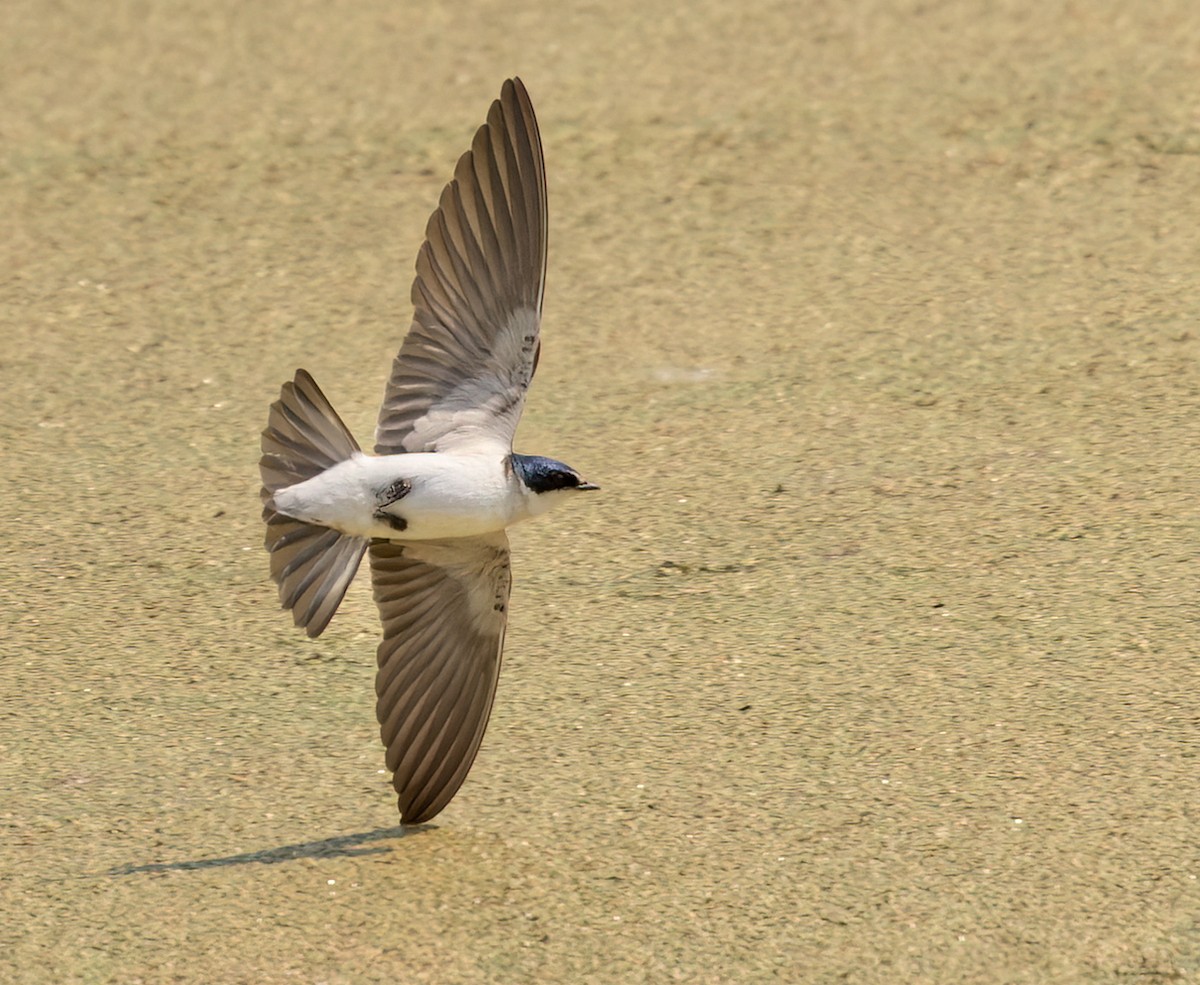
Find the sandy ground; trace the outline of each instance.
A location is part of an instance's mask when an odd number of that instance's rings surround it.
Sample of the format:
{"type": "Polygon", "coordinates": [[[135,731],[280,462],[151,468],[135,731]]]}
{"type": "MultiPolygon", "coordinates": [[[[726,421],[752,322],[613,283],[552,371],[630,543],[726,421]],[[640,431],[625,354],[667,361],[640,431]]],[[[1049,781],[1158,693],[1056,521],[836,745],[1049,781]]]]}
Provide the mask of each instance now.
{"type": "Polygon", "coordinates": [[[1200,980],[1198,578],[1200,9],[1190,0],[1153,3],[960,0],[770,3],[272,2],[85,3],[12,0],[0,38],[0,600],[0,980],[24,983],[632,983],[1126,983],[1200,980]],[[364,579],[320,642],[308,643],[278,609],[262,549],[255,458],[268,404],[297,365],[311,369],[360,438],[368,439],[390,359],[409,321],[408,284],[426,215],[505,75],[526,80],[543,123],[553,210],[543,358],[517,447],[567,459],[605,492],[514,532],[515,594],[504,677],[483,753],[456,801],[427,829],[400,830],[373,720],[374,613],[364,579]]]}

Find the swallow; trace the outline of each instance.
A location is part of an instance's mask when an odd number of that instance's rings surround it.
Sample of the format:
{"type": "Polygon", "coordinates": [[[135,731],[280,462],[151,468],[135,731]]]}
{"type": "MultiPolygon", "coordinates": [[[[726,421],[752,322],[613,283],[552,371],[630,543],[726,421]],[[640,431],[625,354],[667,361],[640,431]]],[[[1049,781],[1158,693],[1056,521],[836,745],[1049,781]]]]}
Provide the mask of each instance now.
{"type": "Polygon", "coordinates": [[[484,736],[500,670],[511,584],[508,527],[596,487],[560,460],[513,452],[513,439],[541,351],[540,328],[547,258],[547,198],[542,143],[530,98],[520,79],[507,80],[427,222],[412,288],[413,321],[393,362],[376,426],[374,455],[365,454],[308,372],[299,369],[271,406],[260,458],[265,544],[282,605],[311,638],[325,631],[366,554],[383,629],[377,652],[377,716],[403,824],[421,824],[442,812],[464,781],[484,736]]]}

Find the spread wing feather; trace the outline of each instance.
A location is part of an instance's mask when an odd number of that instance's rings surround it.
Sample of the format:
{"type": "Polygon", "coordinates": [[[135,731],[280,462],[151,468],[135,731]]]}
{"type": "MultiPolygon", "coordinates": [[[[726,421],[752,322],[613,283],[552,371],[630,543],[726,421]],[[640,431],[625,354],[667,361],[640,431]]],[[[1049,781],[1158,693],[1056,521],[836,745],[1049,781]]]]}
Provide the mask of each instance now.
{"type": "Polygon", "coordinates": [[[539,132],[528,94],[518,78],[508,81],[457,167],[428,223],[412,289],[415,318],[394,362],[377,425],[375,451],[380,454],[454,450],[487,443],[508,452],[537,362],[547,246],[546,178],[539,132]]]}
{"type": "Polygon", "coordinates": [[[510,584],[508,538],[501,533],[485,537],[438,541],[372,542],[369,555],[375,596],[383,625],[383,638],[377,650],[377,714],[403,822],[413,824],[429,820],[445,807],[466,777],[483,738],[499,674],[510,584]]]}

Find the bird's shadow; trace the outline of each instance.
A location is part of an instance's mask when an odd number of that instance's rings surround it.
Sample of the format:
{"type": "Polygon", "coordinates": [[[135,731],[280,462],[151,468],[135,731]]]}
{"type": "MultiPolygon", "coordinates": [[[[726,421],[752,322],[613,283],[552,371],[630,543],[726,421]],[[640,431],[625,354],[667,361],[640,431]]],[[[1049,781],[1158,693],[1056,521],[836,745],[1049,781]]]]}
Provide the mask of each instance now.
{"type": "Polygon", "coordinates": [[[371,831],[288,845],[228,856],[136,865],[130,864],[109,869],[103,875],[124,876],[145,873],[160,873],[206,869],[257,863],[270,865],[305,858],[351,857],[391,852],[391,847],[360,847],[367,843],[413,836],[434,828],[429,825],[405,826],[399,825],[371,831]]]}

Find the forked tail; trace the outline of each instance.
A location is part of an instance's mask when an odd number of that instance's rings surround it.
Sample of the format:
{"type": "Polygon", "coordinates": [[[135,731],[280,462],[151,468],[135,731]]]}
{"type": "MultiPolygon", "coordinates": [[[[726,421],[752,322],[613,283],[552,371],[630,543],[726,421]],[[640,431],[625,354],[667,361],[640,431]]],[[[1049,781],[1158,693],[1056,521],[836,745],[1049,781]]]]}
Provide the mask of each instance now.
{"type": "Polygon", "coordinates": [[[267,525],[265,545],[270,555],[271,576],[278,585],[282,606],[292,611],[294,622],[311,637],[319,636],[334,615],[359,566],[369,542],[326,527],[298,520],[276,510],[273,497],[276,491],[310,479],[358,452],[359,446],[307,371],[298,369],[293,381],[283,384],[280,398],[271,405],[267,428],[262,433],[260,468],[262,483],[263,518],[267,525]]]}

